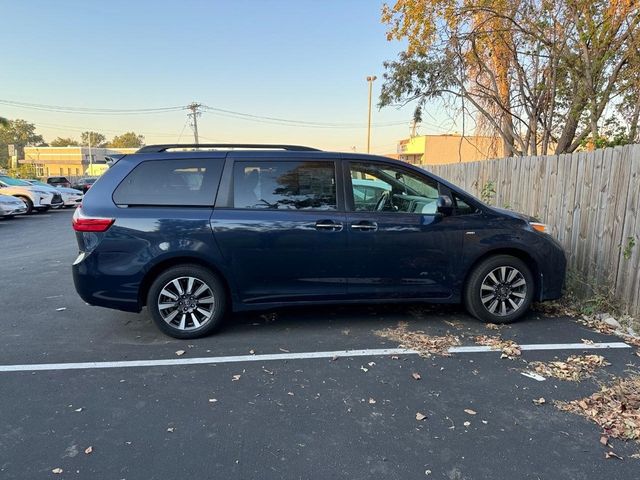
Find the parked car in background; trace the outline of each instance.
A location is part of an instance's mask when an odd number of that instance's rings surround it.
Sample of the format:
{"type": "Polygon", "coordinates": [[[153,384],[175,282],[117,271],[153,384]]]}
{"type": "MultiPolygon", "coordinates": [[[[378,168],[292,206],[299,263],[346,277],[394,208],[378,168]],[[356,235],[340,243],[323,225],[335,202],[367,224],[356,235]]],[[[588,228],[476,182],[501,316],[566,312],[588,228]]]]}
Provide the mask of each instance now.
{"type": "Polygon", "coordinates": [[[88,304],[136,312],[146,306],[159,329],[175,338],[193,338],[210,333],[221,325],[225,311],[273,308],[288,305],[409,301],[464,303],[470,313],[485,322],[508,323],[522,317],[532,302],[558,298],[562,291],[566,262],[563,249],[534,218],[491,207],[450,183],[415,166],[383,157],[362,154],[326,152],[307,147],[267,145],[163,145],[142,147],[137,153],[119,158],[86,195],[81,207],[75,210],[73,224],[80,252],[73,264],[74,286],[88,304]]]}
{"type": "Polygon", "coordinates": [[[24,180],[35,186],[38,186],[52,188],[61,194],[63,202],[63,207],[72,207],[76,206],[80,204],[83,198],[84,194],[76,189],[63,187],[53,187],[39,180],[35,179],[26,179],[24,180]]]}
{"type": "Polygon", "coordinates": [[[62,176],[57,176],[59,177],[49,177],[46,179],[46,183],[55,187],[59,186],[67,188],[71,188],[71,183],[66,177],[62,176]]]}
{"type": "Polygon", "coordinates": [[[62,206],[62,198],[61,194],[51,187],[47,187],[35,186],[23,180],[18,179],[3,175],[0,175],[0,193],[11,195],[20,198],[26,205],[27,209],[26,214],[30,214],[34,211],[45,211],[54,206],[62,206]]]}
{"type": "Polygon", "coordinates": [[[10,218],[16,215],[19,215],[27,213],[27,207],[25,203],[19,198],[10,195],[0,194],[0,217],[6,218],[10,218]]]}
{"type": "Polygon", "coordinates": [[[78,180],[73,184],[72,183],[72,188],[79,190],[80,190],[84,193],[85,193],[90,189],[97,179],[99,177],[85,177],[78,180]]]}

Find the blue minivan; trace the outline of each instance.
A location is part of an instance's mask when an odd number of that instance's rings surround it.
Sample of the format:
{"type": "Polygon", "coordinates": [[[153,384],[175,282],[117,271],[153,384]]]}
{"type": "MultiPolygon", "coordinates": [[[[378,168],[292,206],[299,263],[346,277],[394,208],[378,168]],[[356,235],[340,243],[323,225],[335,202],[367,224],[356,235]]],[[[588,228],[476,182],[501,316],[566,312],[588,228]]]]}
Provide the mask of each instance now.
{"type": "Polygon", "coordinates": [[[413,165],[374,155],[328,152],[302,146],[226,144],[145,146],[134,154],[111,158],[111,166],[86,194],[72,221],[80,251],[73,265],[74,282],[79,295],[91,305],[136,312],[146,306],[160,330],[176,338],[195,338],[211,333],[221,325],[225,312],[299,305],[388,302],[418,302],[463,303],[472,315],[486,322],[508,323],[524,315],[532,301],[555,299],[561,295],[566,263],[563,249],[535,219],[487,205],[452,184],[413,165]]]}

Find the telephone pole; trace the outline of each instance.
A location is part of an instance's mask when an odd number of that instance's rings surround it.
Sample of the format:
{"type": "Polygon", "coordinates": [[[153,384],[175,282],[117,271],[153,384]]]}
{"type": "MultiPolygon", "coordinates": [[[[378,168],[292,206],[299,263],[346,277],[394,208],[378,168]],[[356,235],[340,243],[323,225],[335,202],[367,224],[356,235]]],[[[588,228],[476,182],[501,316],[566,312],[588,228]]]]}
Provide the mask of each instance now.
{"type": "Polygon", "coordinates": [[[193,102],[186,107],[191,111],[188,115],[191,119],[191,125],[193,129],[194,135],[194,140],[196,145],[199,144],[198,130],[197,119],[201,114],[200,109],[203,105],[196,102],[193,102]]]}
{"type": "Polygon", "coordinates": [[[369,84],[369,94],[368,99],[369,97],[368,108],[368,116],[367,139],[367,153],[370,153],[371,128],[371,120],[372,98],[372,92],[373,82],[378,78],[375,76],[367,76],[366,79],[369,84]]]}

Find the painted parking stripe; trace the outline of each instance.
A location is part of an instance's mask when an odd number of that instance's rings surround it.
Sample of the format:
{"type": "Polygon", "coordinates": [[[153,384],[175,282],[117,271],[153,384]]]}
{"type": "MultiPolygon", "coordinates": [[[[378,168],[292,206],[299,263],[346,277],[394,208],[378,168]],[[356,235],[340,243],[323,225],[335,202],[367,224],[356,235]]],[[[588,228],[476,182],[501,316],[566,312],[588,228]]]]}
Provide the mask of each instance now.
{"type": "MultiPolygon", "coordinates": [[[[415,350],[397,348],[393,349],[370,349],[310,352],[270,354],[187,358],[148,360],[118,361],[67,363],[0,365],[0,372],[10,372],[101,369],[143,367],[171,366],[255,362],[290,360],[374,356],[403,355],[419,354],[415,350]]],[[[621,342],[586,344],[582,343],[560,344],[540,344],[520,345],[521,351],[552,350],[580,350],[632,348],[624,342],[621,342]]],[[[449,348],[449,353],[464,353],[499,352],[499,350],[484,346],[462,346],[449,348]]]]}
{"type": "MultiPolygon", "coordinates": [[[[579,343],[553,344],[531,344],[519,345],[520,351],[558,350],[577,350],[600,349],[632,348],[629,345],[623,342],[610,342],[608,343],[595,343],[591,344],[579,343]]],[[[450,353],[471,353],[497,351],[500,350],[487,346],[462,346],[458,347],[451,347],[449,350],[450,353]]]]}

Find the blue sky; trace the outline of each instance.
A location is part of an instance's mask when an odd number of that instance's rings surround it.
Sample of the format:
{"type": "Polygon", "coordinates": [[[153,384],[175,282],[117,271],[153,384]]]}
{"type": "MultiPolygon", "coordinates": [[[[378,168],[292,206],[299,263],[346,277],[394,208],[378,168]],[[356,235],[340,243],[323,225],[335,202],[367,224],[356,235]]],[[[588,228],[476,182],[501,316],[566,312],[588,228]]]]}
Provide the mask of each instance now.
{"type": "MultiPolygon", "coordinates": [[[[366,125],[367,101],[366,75],[375,74],[374,101],[379,93],[384,61],[395,58],[404,45],[386,40],[385,26],[380,23],[381,2],[372,0],[278,1],[120,1],[5,1],[0,2],[3,21],[0,30],[0,99],[63,106],[103,108],[148,108],[185,105],[193,100],[219,108],[260,115],[302,120],[366,125]]],[[[33,121],[48,141],[57,136],[79,136],[79,132],[88,128],[104,132],[108,136],[131,129],[145,135],[147,143],[168,142],[193,138],[184,112],[120,116],[82,115],[35,111],[0,105],[0,115],[33,121]]],[[[328,129],[290,127],[237,120],[206,113],[199,120],[200,133],[204,140],[216,141],[301,143],[331,149],[364,151],[366,139],[366,128],[328,129]]],[[[407,136],[413,108],[374,110],[373,123],[407,122],[398,126],[373,128],[372,151],[376,153],[394,152],[396,140],[407,136]]],[[[441,126],[422,125],[420,133],[448,132],[449,121],[434,108],[433,113],[441,126]]]]}

